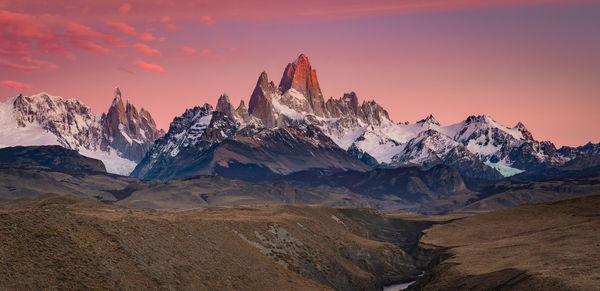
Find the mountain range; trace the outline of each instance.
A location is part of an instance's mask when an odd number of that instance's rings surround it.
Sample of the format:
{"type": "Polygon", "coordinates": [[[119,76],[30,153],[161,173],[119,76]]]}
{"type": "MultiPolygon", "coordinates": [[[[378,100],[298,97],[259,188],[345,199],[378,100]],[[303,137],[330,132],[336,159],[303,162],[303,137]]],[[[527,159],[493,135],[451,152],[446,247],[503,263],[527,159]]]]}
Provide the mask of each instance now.
{"type": "Polygon", "coordinates": [[[138,111],[133,104],[123,102],[120,90],[117,88],[111,105],[106,113],[94,114],[91,109],[76,99],[65,100],[60,97],[42,93],[30,96],[17,95],[0,104],[0,147],[17,146],[58,145],[78,151],[83,155],[101,160],[109,172],[127,175],[132,171],[157,138],[165,134],[156,128],[156,124],[149,112],[142,108],[138,111]]]}
{"type": "Polygon", "coordinates": [[[117,88],[108,111],[99,115],[76,99],[67,100],[44,93],[28,96],[18,95],[0,104],[0,147],[23,145],[58,145],[75,150],[86,156],[102,160],[109,172],[145,179],[172,180],[204,174],[211,174],[252,181],[265,180],[305,171],[324,174],[332,174],[350,171],[368,172],[375,168],[423,167],[428,170],[440,164],[454,167],[463,177],[493,181],[524,172],[555,168],[579,157],[600,155],[600,144],[589,144],[579,147],[564,147],[557,149],[550,141],[537,141],[521,122],[512,127],[504,126],[487,115],[469,116],[464,121],[450,125],[442,125],[431,115],[415,123],[397,123],[391,120],[388,111],[374,101],[360,101],[353,91],[337,99],[324,99],[315,70],[306,56],[302,54],[286,66],[278,85],[269,79],[265,71],[260,74],[247,106],[243,100],[234,108],[226,94],[219,97],[215,108],[210,103],[188,109],[180,116],[174,118],[166,133],[158,129],[150,113],[142,108],[138,111],[134,105],[123,101],[121,91],[117,88]]]}

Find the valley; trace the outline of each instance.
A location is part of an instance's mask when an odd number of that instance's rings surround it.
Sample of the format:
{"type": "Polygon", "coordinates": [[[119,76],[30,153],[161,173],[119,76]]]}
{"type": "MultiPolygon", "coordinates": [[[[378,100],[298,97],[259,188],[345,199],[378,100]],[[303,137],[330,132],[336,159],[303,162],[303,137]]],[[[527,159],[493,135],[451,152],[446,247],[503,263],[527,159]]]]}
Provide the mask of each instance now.
{"type": "Polygon", "coordinates": [[[0,200],[0,225],[3,235],[0,239],[0,287],[4,289],[157,288],[192,289],[264,289],[315,290],[380,289],[384,286],[417,280],[409,288],[423,290],[449,290],[503,288],[514,290],[528,290],[535,288],[571,290],[594,290],[599,282],[598,215],[599,193],[547,203],[521,206],[514,208],[469,216],[428,217],[402,212],[381,212],[363,208],[311,206],[293,204],[191,208],[159,210],[111,205],[92,200],[67,195],[45,194],[32,199],[0,200]]]}

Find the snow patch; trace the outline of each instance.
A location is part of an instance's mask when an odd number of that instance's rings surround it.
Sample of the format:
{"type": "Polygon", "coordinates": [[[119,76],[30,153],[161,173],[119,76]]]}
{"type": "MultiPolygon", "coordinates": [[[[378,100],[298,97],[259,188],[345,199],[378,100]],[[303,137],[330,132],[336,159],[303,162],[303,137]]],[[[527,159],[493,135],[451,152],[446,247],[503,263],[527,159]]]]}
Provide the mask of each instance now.
{"type": "Polygon", "coordinates": [[[15,98],[15,96],[0,104],[0,148],[14,146],[60,145],[57,136],[46,130],[38,123],[34,121],[34,122],[24,127],[18,127],[18,125],[14,115],[13,109],[15,98]]]}
{"type": "Polygon", "coordinates": [[[508,177],[513,176],[517,174],[523,173],[525,171],[515,168],[511,167],[505,164],[499,163],[493,163],[488,161],[483,163],[495,169],[499,172],[505,177],[508,177]]]}
{"type": "Polygon", "coordinates": [[[100,160],[103,162],[108,173],[118,174],[120,175],[127,176],[134,170],[137,165],[137,163],[133,161],[120,157],[117,153],[113,148],[109,148],[109,151],[93,151],[83,148],[78,149],[78,151],[81,154],[88,157],[100,160]]]}

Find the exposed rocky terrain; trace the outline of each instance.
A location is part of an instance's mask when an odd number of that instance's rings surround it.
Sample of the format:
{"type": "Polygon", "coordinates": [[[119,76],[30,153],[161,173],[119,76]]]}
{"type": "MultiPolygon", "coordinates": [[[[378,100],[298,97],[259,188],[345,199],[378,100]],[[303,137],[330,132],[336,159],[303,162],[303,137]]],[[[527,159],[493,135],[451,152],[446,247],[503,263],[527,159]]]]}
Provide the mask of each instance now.
{"type": "Polygon", "coordinates": [[[473,115],[456,124],[442,125],[431,115],[415,123],[397,123],[391,120],[387,111],[375,101],[360,100],[355,92],[346,93],[342,97],[325,99],[315,71],[306,55],[302,54],[286,66],[278,85],[269,79],[266,72],[261,73],[250,96],[247,109],[244,100],[235,108],[226,94],[220,96],[215,107],[207,104],[189,109],[174,119],[166,137],[162,130],[158,130],[149,112],[123,100],[120,90],[116,88],[113,101],[107,113],[99,115],[76,99],[67,100],[44,93],[29,96],[17,95],[0,105],[0,147],[20,145],[59,145],[76,150],[87,156],[102,160],[108,172],[148,179],[168,180],[191,177],[200,174],[216,174],[231,178],[252,179],[309,170],[340,172],[348,170],[367,171],[373,168],[391,168],[411,166],[433,167],[442,164],[456,168],[465,179],[497,180],[524,172],[544,170],[557,167],[577,158],[600,155],[599,145],[591,143],[578,147],[564,147],[557,149],[550,141],[540,141],[520,122],[513,127],[502,125],[487,115],[473,115]]]}
{"type": "Polygon", "coordinates": [[[93,158],[102,160],[108,172],[128,175],[158,137],[162,136],[164,132],[158,130],[150,113],[142,108],[139,112],[128,100],[124,105],[120,91],[117,87],[115,95],[107,114],[94,114],[91,109],[77,99],[71,99],[65,100],[60,97],[42,93],[30,96],[18,95],[0,104],[0,147],[15,146],[46,145],[58,145],[75,150],[84,155],[93,158]]]}
{"type": "Polygon", "coordinates": [[[167,138],[161,139],[152,147],[133,173],[136,178],[165,180],[189,177],[198,174],[216,174],[232,178],[255,179],[309,170],[336,172],[382,167],[389,168],[412,166],[432,167],[442,164],[456,168],[464,177],[494,181],[526,171],[535,171],[556,167],[580,156],[597,155],[597,145],[592,144],[576,148],[564,147],[558,150],[551,142],[535,140],[533,134],[520,122],[513,127],[504,126],[486,115],[469,116],[464,121],[451,125],[442,125],[431,115],[413,124],[393,122],[385,109],[372,100],[359,103],[358,96],[353,91],[337,99],[324,99],[315,70],[306,56],[302,54],[294,62],[287,64],[279,85],[268,79],[267,72],[262,72],[250,97],[248,109],[243,102],[235,110],[226,94],[220,97],[214,110],[209,104],[188,110],[181,116],[174,119],[167,138]],[[311,142],[311,147],[299,146],[298,140],[311,142]],[[298,156],[297,160],[286,159],[287,156],[298,156]]]}
{"type": "Polygon", "coordinates": [[[111,106],[106,114],[102,116],[103,137],[102,142],[103,148],[111,147],[117,150],[123,157],[136,162],[140,161],[156,139],[164,135],[163,131],[156,128],[155,122],[149,112],[142,108],[138,111],[133,104],[129,103],[128,99],[124,105],[122,98],[121,91],[117,87],[115,90],[115,96],[111,106]]]}

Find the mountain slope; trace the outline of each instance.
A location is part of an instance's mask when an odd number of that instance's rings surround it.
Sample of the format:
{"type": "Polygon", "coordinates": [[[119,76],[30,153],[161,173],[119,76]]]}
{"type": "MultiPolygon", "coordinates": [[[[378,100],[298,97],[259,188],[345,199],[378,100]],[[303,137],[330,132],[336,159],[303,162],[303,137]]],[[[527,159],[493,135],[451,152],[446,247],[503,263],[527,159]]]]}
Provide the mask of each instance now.
{"type": "Polygon", "coordinates": [[[7,164],[11,166],[35,166],[48,167],[54,170],[92,172],[106,172],[105,166],[101,161],[83,156],[74,150],[67,149],[61,146],[31,146],[29,147],[18,146],[14,147],[0,148],[0,164],[7,164]]]}
{"type": "Polygon", "coordinates": [[[189,177],[201,174],[216,174],[232,178],[251,180],[264,176],[281,175],[314,168],[341,171],[350,169],[364,171],[371,168],[342,150],[317,128],[311,125],[305,126],[289,126],[270,128],[257,128],[252,125],[243,126],[230,116],[218,111],[211,111],[210,104],[187,111],[182,116],[175,119],[169,131],[163,138],[159,139],[131,175],[138,178],[168,180],[189,177]]]}
{"type": "Polygon", "coordinates": [[[366,170],[370,167],[432,166],[442,164],[454,166],[466,179],[496,180],[527,171],[535,171],[553,168],[581,156],[599,156],[600,152],[598,144],[590,144],[580,147],[564,147],[557,149],[552,142],[535,140],[533,134],[520,122],[513,127],[504,126],[487,115],[473,115],[456,124],[442,125],[431,115],[415,123],[394,123],[385,109],[374,101],[359,101],[359,97],[352,91],[337,99],[332,97],[325,101],[316,72],[306,55],[302,54],[286,66],[278,85],[268,79],[266,72],[261,72],[246,109],[244,101],[235,109],[226,94],[220,96],[215,108],[209,105],[194,108],[175,119],[168,137],[154,144],[164,133],[156,129],[155,122],[147,111],[122,100],[120,89],[116,90],[113,102],[106,114],[94,115],[90,109],[77,100],[64,100],[44,93],[28,97],[20,95],[2,104],[0,122],[0,146],[58,144],[78,151],[86,156],[101,159],[109,172],[128,173],[139,163],[134,176],[148,179],[153,178],[168,179],[201,173],[213,173],[242,178],[263,175],[283,175],[312,168],[331,171],[366,170]],[[301,141],[310,142],[316,135],[323,145],[304,146],[304,142],[297,143],[298,149],[292,148],[292,142],[301,141]],[[286,138],[279,128],[292,128],[292,138],[286,138]],[[262,144],[268,145],[269,149],[280,149],[276,154],[270,154],[262,144]],[[256,160],[248,154],[258,155],[256,160]]]}
{"type": "Polygon", "coordinates": [[[109,172],[123,174],[129,174],[156,138],[162,134],[156,127],[152,118],[148,112],[142,109],[139,113],[129,102],[125,108],[121,99],[121,93],[117,87],[115,97],[108,114],[98,115],[93,113],[91,109],[76,99],[63,100],[62,98],[44,93],[28,96],[19,95],[9,99],[0,105],[0,147],[14,146],[45,145],[60,145],[66,148],[75,150],[86,156],[102,160],[109,172]]]}

